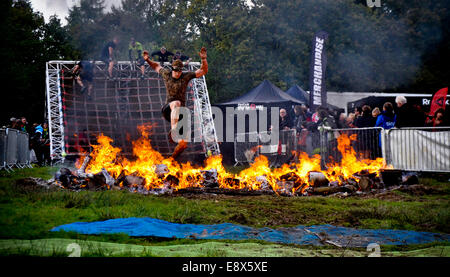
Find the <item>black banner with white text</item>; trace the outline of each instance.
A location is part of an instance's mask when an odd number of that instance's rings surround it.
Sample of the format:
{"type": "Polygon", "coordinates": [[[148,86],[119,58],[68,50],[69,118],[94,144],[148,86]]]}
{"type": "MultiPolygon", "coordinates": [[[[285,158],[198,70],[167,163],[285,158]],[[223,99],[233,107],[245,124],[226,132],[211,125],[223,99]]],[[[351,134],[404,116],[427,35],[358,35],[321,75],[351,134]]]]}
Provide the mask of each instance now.
{"type": "Polygon", "coordinates": [[[327,95],[325,83],[325,76],[327,60],[325,46],[325,42],[328,37],[328,33],[324,31],[320,31],[315,34],[312,45],[312,50],[310,70],[310,77],[309,81],[310,93],[310,107],[311,111],[315,111],[317,107],[322,106],[327,106],[327,95]]]}

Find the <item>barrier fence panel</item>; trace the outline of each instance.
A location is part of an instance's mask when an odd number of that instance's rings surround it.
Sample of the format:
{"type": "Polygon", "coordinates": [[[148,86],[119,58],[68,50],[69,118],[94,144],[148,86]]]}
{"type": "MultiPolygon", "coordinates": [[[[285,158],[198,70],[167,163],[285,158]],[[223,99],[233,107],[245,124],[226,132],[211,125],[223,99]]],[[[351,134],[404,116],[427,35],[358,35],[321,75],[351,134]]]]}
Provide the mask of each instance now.
{"type": "Polygon", "coordinates": [[[17,140],[19,131],[14,129],[8,129],[6,130],[7,134],[7,143],[6,158],[6,162],[7,166],[12,167],[16,165],[18,160],[17,155],[17,146],[18,148],[17,140]]]}
{"type": "Polygon", "coordinates": [[[237,133],[235,136],[234,147],[234,151],[236,164],[241,163],[249,163],[253,162],[255,157],[259,155],[259,146],[258,148],[259,142],[258,135],[255,131],[250,133],[237,133]]]}
{"type": "Polygon", "coordinates": [[[7,169],[6,164],[6,150],[7,138],[6,129],[0,129],[0,170],[3,169],[7,169]]]}
{"type": "Polygon", "coordinates": [[[287,163],[294,157],[293,151],[297,151],[297,141],[296,132],[295,128],[290,130],[283,130],[279,132],[279,141],[273,141],[266,139],[270,138],[270,132],[250,133],[236,133],[234,147],[236,164],[241,163],[251,163],[259,155],[263,155],[267,157],[271,166],[278,166],[282,164],[287,163]],[[263,136],[268,136],[264,139],[262,139],[263,136]]]}
{"type": "Polygon", "coordinates": [[[386,143],[386,157],[387,163],[392,165],[397,169],[419,171],[429,171],[450,172],[450,127],[426,127],[422,128],[406,128],[386,130],[386,135],[385,139],[386,143]]]}
{"type": "Polygon", "coordinates": [[[28,133],[24,132],[18,132],[17,143],[17,157],[18,161],[17,166],[20,167],[30,167],[30,156],[29,141],[29,137],[28,133]]]}
{"type": "Polygon", "coordinates": [[[320,133],[321,155],[322,161],[322,165],[325,165],[331,162],[340,162],[342,158],[341,152],[338,149],[338,137],[343,134],[345,134],[349,137],[351,141],[350,145],[355,151],[358,159],[375,159],[383,156],[381,139],[383,134],[383,129],[379,127],[375,127],[371,128],[361,128],[335,129],[325,130],[320,133]]]}
{"type": "MultiPolygon", "coordinates": [[[[297,144],[296,129],[291,129],[289,130],[283,130],[279,131],[279,140],[274,142],[270,140],[265,143],[260,141],[260,155],[263,155],[267,157],[271,166],[279,166],[283,164],[288,163],[295,157],[292,151],[297,151],[297,144]]],[[[262,132],[261,135],[265,135],[270,136],[269,132],[262,132]]]]}
{"type": "Polygon", "coordinates": [[[28,133],[20,131],[15,129],[8,129],[0,129],[0,169],[5,169],[8,171],[12,170],[13,167],[17,167],[21,168],[26,167],[31,167],[30,162],[29,137],[28,133]]]}

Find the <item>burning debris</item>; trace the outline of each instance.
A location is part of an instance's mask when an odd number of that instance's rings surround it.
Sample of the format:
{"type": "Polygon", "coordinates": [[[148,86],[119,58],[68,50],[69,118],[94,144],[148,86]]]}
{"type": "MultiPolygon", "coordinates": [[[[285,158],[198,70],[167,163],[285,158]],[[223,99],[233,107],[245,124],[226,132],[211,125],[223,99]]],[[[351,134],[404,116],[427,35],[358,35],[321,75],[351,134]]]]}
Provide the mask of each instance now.
{"type": "Polygon", "coordinates": [[[217,193],[243,195],[275,194],[293,196],[344,194],[352,194],[361,193],[385,187],[379,174],[387,167],[383,159],[379,158],[375,160],[357,160],[355,151],[350,145],[355,138],[342,135],[338,138],[338,148],[342,155],[342,161],[338,163],[327,164],[328,170],[321,170],[320,161],[320,156],[309,157],[306,153],[299,153],[299,162],[283,165],[279,168],[270,169],[266,156],[257,156],[251,166],[237,174],[228,173],[223,166],[221,156],[212,156],[207,159],[204,168],[193,167],[190,163],[179,164],[172,158],[165,158],[152,148],[148,136],[151,126],[145,125],[138,127],[142,135],[137,141],[133,142],[133,152],[136,158],[133,162],[119,155],[121,150],[111,145],[112,140],[108,137],[102,135],[98,136],[98,145],[92,145],[93,151],[77,162],[78,170],[73,171],[63,168],[54,176],[59,185],[67,189],[78,190],[86,189],[93,190],[107,189],[124,190],[146,194],[189,193],[217,193]]]}

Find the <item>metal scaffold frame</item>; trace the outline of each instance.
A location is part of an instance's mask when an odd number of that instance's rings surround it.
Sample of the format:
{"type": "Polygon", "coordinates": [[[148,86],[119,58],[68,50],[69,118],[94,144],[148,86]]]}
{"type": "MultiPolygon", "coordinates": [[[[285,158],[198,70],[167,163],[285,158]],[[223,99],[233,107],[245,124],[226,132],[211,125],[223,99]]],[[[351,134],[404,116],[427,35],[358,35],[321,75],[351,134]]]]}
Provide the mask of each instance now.
{"type": "MultiPolygon", "coordinates": [[[[201,126],[202,133],[201,135],[205,149],[206,155],[219,155],[220,151],[212,114],[206,82],[204,75],[200,78],[193,79],[194,102],[195,112],[199,117],[199,122],[201,126]]],[[[191,70],[194,71],[199,68],[198,62],[197,64],[190,64],[192,68],[191,70]]]]}
{"type": "Polygon", "coordinates": [[[50,150],[50,155],[53,163],[60,163],[64,162],[65,151],[64,140],[64,128],[63,121],[62,100],[61,95],[60,74],[61,70],[65,65],[56,61],[51,61],[46,63],[46,80],[47,110],[47,117],[49,124],[50,150]]]}
{"type": "MultiPolygon", "coordinates": [[[[68,72],[76,65],[77,61],[50,61],[46,63],[46,96],[47,117],[49,124],[50,150],[51,158],[53,163],[63,163],[65,158],[65,141],[63,103],[63,99],[61,83],[62,71],[68,72]]],[[[205,76],[193,79],[192,83],[193,97],[193,118],[198,122],[201,133],[201,140],[206,155],[213,154],[215,155],[220,154],[208,93],[205,76]]],[[[119,61],[114,64],[113,70],[122,74],[129,72],[131,77],[132,72],[137,68],[136,64],[128,61],[119,61]]],[[[105,63],[96,60],[93,64],[95,69],[105,73],[105,79],[107,74],[105,63]]],[[[200,62],[191,62],[188,66],[189,70],[194,71],[200,68],[200,62]]],[[[151,69],[146,64],[146,72],[151,69]]]]}

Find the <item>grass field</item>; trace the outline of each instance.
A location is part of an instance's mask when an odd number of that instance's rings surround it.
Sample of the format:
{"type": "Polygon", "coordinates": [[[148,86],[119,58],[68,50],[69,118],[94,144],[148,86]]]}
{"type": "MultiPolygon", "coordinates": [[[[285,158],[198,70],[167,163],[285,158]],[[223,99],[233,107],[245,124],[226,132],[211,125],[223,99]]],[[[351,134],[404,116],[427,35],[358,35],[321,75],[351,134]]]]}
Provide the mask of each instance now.
{"type": "MultiPolygon", "coordinates": [[[[34,168],[19,170],[12,174],[1,173],[0,180],[0,255],[36,255],[53,256],[68,255],[65,251],[55,250],[54,244],[74,240],[80,240],[95,245],[95,251],[86,246],[82,255],[87,256],[181,256],[191,253],[195,256],[245,256],[263,253],[273,256],[282,255],[287,256],[342,255],[342,250],[327,246],[317,247],[282,245],[256,241],[217,241],[181,239],[165,240],[153,238],[136,238],[121,234],[92,236],[61,232],[48,232],[51,228],[64,224],[81,221],[85,222],[127,217],[151,217],[178,223],[211,224],[228,222],[256,227],[269,227],[274,228],[300,225],[329,224],[350,227],[372,229],[398,229],[446,233],[450,233],[450,183],[421,178],[420,183],[433,192],[424,196],[420,191],[408,192],[393,191],[377,195],[344,198],[315,196],[310,197],[248,196],[203,195],[189,196],[159,196],[135,194],[123,191],[110,191],[94,192],[90,191],[74,192],[61,190],[49,191],[39,188],[24,188],[15,184],[16,180],[26,177],[38,177],[49,180],[58,168],[34,168]],[[112,248],[112,252],[97,250],[112,248]],[[130,246],[129,252],[125,249],[123,245],[130,246]]],[[[382,251],[387,255],[395,256],[450,255],[449,251],[450,243],[436,243],[431,245],[399,246],[383,246],[382,251]]],[[[344,255],[357,256],[367,255],[364,249],[351,249],[344,255]]]]}

